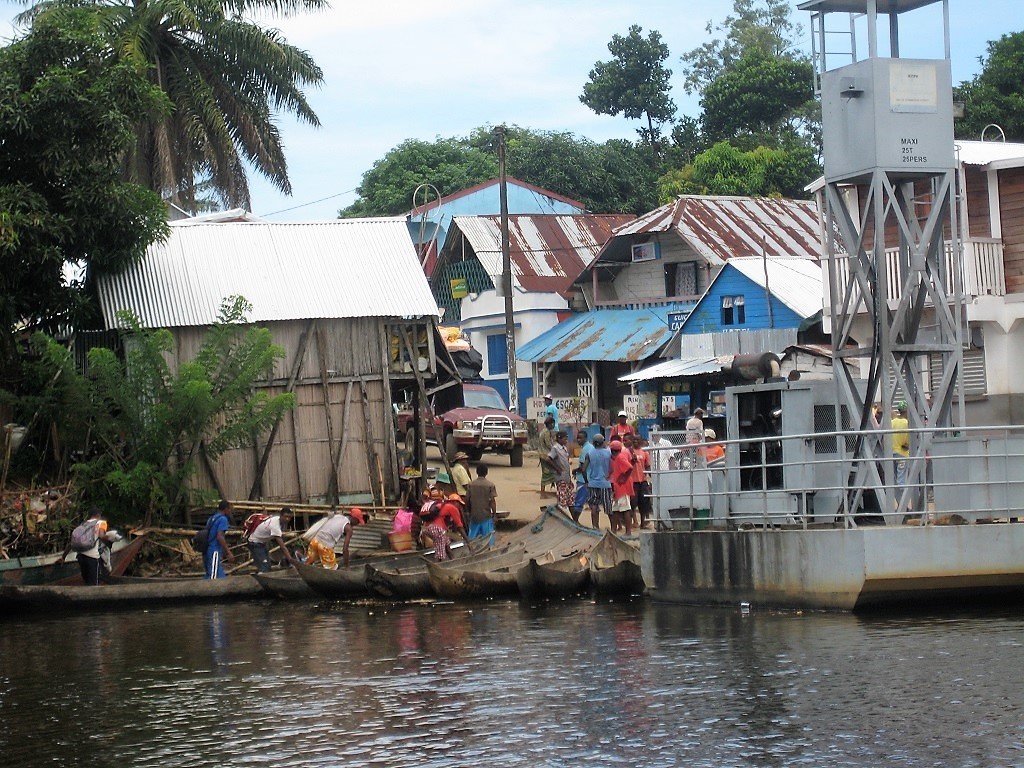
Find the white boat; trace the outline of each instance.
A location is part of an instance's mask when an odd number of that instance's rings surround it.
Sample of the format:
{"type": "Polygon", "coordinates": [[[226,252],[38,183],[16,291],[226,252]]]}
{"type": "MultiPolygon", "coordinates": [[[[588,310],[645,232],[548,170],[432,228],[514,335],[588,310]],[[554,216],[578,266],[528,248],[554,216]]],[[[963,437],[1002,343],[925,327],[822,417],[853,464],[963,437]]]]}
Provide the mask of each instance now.
{"type": "Polygon", "coordinates": [[[833,382],[776,382],[726,389],[729,432],[724,463],[709,469],[694,448],[685,446],[685,434],[661,433],[673,443],[671,469],[653,473],[656,531],[641,533],[641,568],[651,598],[668,602],[854,610],[887,604],[1002,599],[1024,595],[1024,486],[1024,429],[1004,427],[983,427],[934,430],[931,439],[929,481],[914,487],[896,485],[891,459],[856,459],[858,441],[886,439],[885,432],[836,431],[820,427],[837,423],[833,382]],[[782,411],[781,435],[753,437],[743,433],[761,413],[782,411]],[[865,461],[874,463],[879,483],[851,482],[872,473],[862,472],[865,461]]]}

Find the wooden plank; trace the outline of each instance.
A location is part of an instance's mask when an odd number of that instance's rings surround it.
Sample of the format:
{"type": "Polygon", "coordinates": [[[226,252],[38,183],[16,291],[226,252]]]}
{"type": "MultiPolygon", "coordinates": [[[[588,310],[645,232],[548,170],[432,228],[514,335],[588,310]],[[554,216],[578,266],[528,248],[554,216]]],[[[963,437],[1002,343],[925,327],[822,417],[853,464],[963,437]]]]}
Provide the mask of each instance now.
{"type": "Polygon", "coordinates": [[[347,386],[343,417],[343,432],[338,452],[333,464],[333,475],[334,479],[335,495],[328,500],[335,505],[338,501],[337,489],[339,485],[338,475],[346,450],[349,437],[350,410],[352,390],[354,386],[353,382],[349,382],[347,386]]]}
{"type": "MultiPolygon", "coordinates": [[[[327,371],[326,346],[321,329],[317,326],[316,333],[316,339],[321,382],[321,387],[327,432],[328,452],[329,457],[334,455],[334,431],[330,405],[329,384],[327,371]]],[[[337,499],[338,489],[338,482],[337,475],[332,469],[328,485],[328,498],[337,499]]]]}

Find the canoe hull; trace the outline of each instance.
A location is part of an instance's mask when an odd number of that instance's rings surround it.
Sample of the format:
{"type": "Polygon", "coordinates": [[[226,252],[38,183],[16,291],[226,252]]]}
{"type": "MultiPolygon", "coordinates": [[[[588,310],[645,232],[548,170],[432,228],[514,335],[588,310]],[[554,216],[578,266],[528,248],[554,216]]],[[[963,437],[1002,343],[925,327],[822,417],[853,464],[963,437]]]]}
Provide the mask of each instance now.
{"type": "Polygon", "coordinates": [[[144,580],[95,586],[39,585],[0,585],[0,606],[12,608],[54,609],[88,609],[99,610],[134,607],[151,607],[163,604],[186,602],[222,601],[265,596],[264,590],[254,578],[247,575],[211,580],[196,578],[166,579],[154,579],[151,583],[144,580]]]}
{"type": "Polygon", "coordinates": [[[645,589],[640,563],[640,555],[639,548],[608,531],[590,553],[589,571],[592,588],[599,594],[622,595],[633,594],[642,594],[645,589]]]}
{"type": "MultiPolygon", "coordinates": [[[[67,560],[61,560],[59,553],[48,555],[0,561],[0,585],[82,585],[80,568],[75,556],[69,554],[67,560]]],[[[145,540],[145,534],[116,541],[111,550],[111,575],[116,577],[123,575],[141,548],[145,540]]]]}
{"type": "Polygon", "coordinates": [[[590,578],[589,557],[585,554],[577,554],[549,562],[540,562],[536,559],[530,559],[516,574],[517,585],[521,595],[526,598],[551,597],[565,597],[579,594],[588,591],[590,578]]]}
{"type": "Polygon", "coordinates": [[[313,597],[317,595],[301,577],[293,569],[254,574],[254,578],[267,593],[279,599],[304,599],[313,597]]]}

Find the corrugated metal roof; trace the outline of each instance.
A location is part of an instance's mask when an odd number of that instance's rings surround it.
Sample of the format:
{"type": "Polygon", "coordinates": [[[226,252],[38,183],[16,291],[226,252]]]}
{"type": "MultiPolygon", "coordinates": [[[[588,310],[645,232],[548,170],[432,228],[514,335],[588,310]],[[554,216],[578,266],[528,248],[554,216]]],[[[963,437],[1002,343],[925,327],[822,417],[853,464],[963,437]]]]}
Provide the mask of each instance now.
{"type": "Polygon", "coordinates": [[[656,379],[671,378],[699,375],[704,375],[721,372],[726,365],[731,364],[732,357],[730,356],[725,361],[714,358],[703,358],[695,359],[691,358],[666,360],[636,372],[619,377],[620,381],[631,383],[656,379]]]}
{"type": "MultiPolygon", "coordinates": [[[[494,178],[444,196],[414,208],[406,214],[407,217],[414,218],[435,209],[488,188],[499,185],[500,179],[494,178]]],[[[547,189],[520,180],[511,176],[506,176],[506,185],[515,186],[533,192],[538,199],[545,198],[559,201],[577,209],[582,212],[587,209],[581,201],[574,200],[547,189]]]]}
{"type": "Polygon", "coordinates": [[[763,259],[756,257],[731,258],[726,268],[734,268],[761,288],[768,287],[772,295],[801,318],[808,318],[821,311],[824,305],[822,269],[818,262],[800,258],[775,258],[763,259]]]}
{"type": "Polygon", "coordinates": [[[1006,167],[1024,165],[1024,144],[1011,142],[955,140],[954,147],[962,164],[985,166],[991,164],[995,164],[1006,167]]]}
{"type": "Polygon", "coordinates": [[[640,309],[601,309],[574,315],[521,347],[516,354],[517,359],[529,362],[582,361],[641,361],[653,355],[672,337],[668,314],[689,308],[693,305],[667,305],[640,309]]]}
{"type": "Polygon", "coordinates": [[[119,275],[103,277],[97,282],[101,307],[107,327],[115,327],[117,310],[132,310],[146,327],[176,327],[212,324],[225,297],[241,294],[254,306],[248,317],[253,322],[314,318],[437,316],[437,305],[421,268],[403,218],[338,220],[312,223],[268,223],[236,222],[174,226],[166,243],[150,245],[141,263],[119,275]]]}
{"type": "MultiPolygon", "coordinates": [[[[611,235],[614,228],[632,220],[632,216],[621,214],[594,214],[560,215],[509,215],[509,247],[514,281],[524,290],[534,292],[565,293],[576,279],[594,259],[611,235]]],[[[486,272],[493,276],[502,274],[500,216],[454,217],[453,226],[461,231],[486,272]]]]}
{"type": "Polygon", "coordinates": [[[677,200],[648,213],[615,231],[615,236],[653,234],[675,230],[693,248],[715,266],[732,258],[748,256],[791,257],[817,259],[820,255],[820,225],[815,201],[805,200],[720,196],[680,196],[677,200]]]}

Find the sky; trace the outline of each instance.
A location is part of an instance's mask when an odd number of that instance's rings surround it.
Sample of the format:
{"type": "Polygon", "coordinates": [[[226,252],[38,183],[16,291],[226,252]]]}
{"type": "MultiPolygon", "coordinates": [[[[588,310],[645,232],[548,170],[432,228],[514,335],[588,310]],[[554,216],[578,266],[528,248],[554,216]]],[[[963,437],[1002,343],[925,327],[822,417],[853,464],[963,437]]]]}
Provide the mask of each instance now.
{"type": "MultiPolygon", "coordinates": [[[[665,65],[673,71],[672,96],[681,114],[699,115],[698,97],[684,93],[680,55],[712,39],[706,29],[709,22],[717,24],[732,10],[733,0],[412,0],[334,0],[330,11],[264,21],[264,26],[280,29],[288,42],[309,52],[324,71],[324,86],[306,93],[322,124],[316,129],[285,115],[278,116],[294,193],[288,198],[255,174],[250,180],[253,213],[272,221],[306,221],[332,218],[354,200],[362,175],[390,150],[409,138],[427,141],[470,134],[476,127],[506,124],[543,131],[562,131],[599,142],[614,138],[636,139],[637,122],[593,113],[578,100],[593,64],[611,58],[607,46],[613,34],[626,35],[631,24],[659,31],[671,54],[665,65]]],[[[1021,0],[950,0],[951,54],[954,84],[975,76],[987,42],[1024,28],[1020,15],[1021,0]]],[[[943,57],[941,2],[902,16],[900,36],[903,56],[943,57]]],[[[0,41],[16,34],[11,21],[22,6],[0,0],[0,41]]],[[[802,46],[810,48],[810,15],[794,4],[793,19],[803,26],[802,46]]],[[[832,13],[831,18],[846,24],[846,17],[832,13]]]]}

